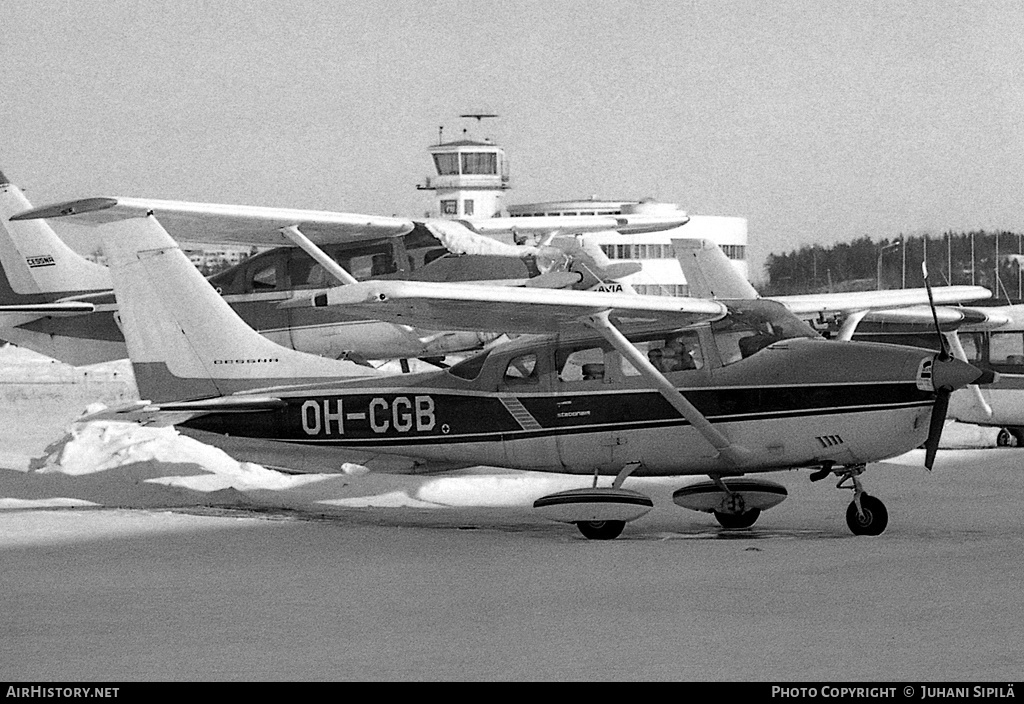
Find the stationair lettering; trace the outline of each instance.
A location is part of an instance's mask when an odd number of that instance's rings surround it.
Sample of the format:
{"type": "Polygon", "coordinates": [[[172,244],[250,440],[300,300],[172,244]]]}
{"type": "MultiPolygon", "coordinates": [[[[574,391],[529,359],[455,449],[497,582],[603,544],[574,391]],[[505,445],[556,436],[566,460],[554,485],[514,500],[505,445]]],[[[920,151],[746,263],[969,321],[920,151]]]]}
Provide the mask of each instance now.
{"type": "Polygon", "coordinates": [[[311,436],[324,436],[356,434],[367,429],[378,435],[393,431],[400,433],[432,431],[436,425],[435,404],[431,396],[398,396],[391,399],[375,396],[364,405],[362,400],[349,398],[345,404],[342,399],[306,400],[300,408],[301,425],[304,433],[311,436]]]}

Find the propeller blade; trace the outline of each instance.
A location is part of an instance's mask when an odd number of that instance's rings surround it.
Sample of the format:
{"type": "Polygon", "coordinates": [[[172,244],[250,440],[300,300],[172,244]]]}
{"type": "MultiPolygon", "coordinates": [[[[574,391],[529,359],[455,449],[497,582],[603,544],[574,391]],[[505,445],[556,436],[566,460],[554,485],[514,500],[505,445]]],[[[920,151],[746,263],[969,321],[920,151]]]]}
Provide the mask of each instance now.
{"type": "Polygon", "coordinates": [[[946,360],[950,358],[950,354],[945,336],[943,334],[939,324],[931,287],[928,278],[927,262],[922,261],[922,270],[923,278],[936,331],[939,338],[940,348],[940,358],[946,360]]]}
{"type": "Polygon", "coordinates": [[[931,416],[928,437],[925,443],[925,465],[928,470],[932,469],[938,448],[947,413],[951,391],[947,388],[940,388],[937,393],[931,416]]]}

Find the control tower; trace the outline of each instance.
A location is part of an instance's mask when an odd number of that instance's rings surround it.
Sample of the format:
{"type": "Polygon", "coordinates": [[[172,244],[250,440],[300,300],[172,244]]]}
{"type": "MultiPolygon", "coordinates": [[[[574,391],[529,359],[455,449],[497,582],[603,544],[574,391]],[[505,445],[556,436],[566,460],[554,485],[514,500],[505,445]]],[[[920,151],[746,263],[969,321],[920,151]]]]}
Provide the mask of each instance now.
{"type": "MultiPolygon", "coordinates": [[[[428,148],[435,167],[435,175],[427,177],[425,184],[417,185],[417,189],[434,191],[435,195],[431,216],[456,219],[477,219],[494,217],[503,213],[504,192],[510,189],[508,162],[504,150],[487,137],[480,141],[468,138],[467,130],[463,130],[462,138],[455,141],[443,142],[443,126],[439,130],[438,143],[428,148]]],[[[475,118],[478,123],[487,118],[497,118],[496,114],[472,113],[459,116],[463,118],[475,118]]]]}

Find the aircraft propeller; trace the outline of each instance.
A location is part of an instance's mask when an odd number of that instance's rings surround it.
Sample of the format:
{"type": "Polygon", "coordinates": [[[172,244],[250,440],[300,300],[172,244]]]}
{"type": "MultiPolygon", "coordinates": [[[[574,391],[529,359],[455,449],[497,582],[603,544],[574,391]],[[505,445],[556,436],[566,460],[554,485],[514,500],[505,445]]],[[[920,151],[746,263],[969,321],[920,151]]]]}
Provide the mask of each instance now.
{"type": "MultiPolygon", "coordinates": [[[[952,388],[947,385],[941,385],[935,384],[936,398],[931,415],[929,427],[929,432],[925,445],[925,467],[930,471],[933,466],[944,426],[952,388]]],[[[936,380],[935,367],[948,362],[953,358],[948,349],[946,339],[941,330],[929,280],[926,261],[922,261],[922,272],[935,327],[940,343],[940,351],[933,362],[933,384],[936,380]]]]}

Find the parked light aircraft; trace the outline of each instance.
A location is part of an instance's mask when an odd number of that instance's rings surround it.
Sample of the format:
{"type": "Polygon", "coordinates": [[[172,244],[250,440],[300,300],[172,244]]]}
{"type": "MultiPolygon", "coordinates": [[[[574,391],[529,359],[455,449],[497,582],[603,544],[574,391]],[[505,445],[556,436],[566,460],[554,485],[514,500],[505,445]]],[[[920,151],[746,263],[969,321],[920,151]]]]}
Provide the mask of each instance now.
{"type": "Polygon", "coordinates": [[[349,297],[343,307],[361,308],[374,318],[412,320],[441,328],[469,330],[493,327],[493,319],[520,336],[444,370],[395,376],[283,348],[253,332],[202,278],[154,216],[115,219],[101,226],[128,348],[143,402],[93,416],[180,425],[218,435],[284,443],[301,464],[307,449],[369,449],[454,466],[487,465],[594,476],[594,487],[538,497],[534,507],[548,518],[574,524],[589,538],[612,538],[654,506],[648,496],[622,487],[631,476],[709,475],[711,481],[675,492],[678,505],[714,513],[724,526],[745,527],[786,495],[782,485],[745,475],[800,468],[815,469],[812,480],[834,474],[855,493],[846,518],[854,534],[880,534],[888,523],[883,502],[865,493],[859,477],[868,462],[891,457],[927,442],[926,465],[933,463],[943,419],[935,410],[954,388],[986,379],[970,364],[914,348],[824,340],[780,304],[768,300],[656,297],[599,292],[402,281],[361,281],[323,295],[349,297]],[[614,476],[611,486],[597,486],[599,476],[614,476]]]}
{"type": "MultiPolygon", "coordinates": [[[[449,331],[355,319],[346,309],[303,305],[307,300],[320,300],[324,287],[373,278],[433,281],[500,281],[504,284],[590,289],[634,272],[637,264],[610,261],[580,233],[613,229],[624,234],[673,228],[688,220],[682,212],[647,215],[495,218],[467,223],[445,220],[416,221],[355,214],[128,198],[90,198],[30,210],[26,198],[0,174],[0,211],[10,238],[0,244],[0,263],[12,283],[8,291],[0,281],[0,337],[76,365],[125,357],[121,333],[116,324],[107,271],[74,254],[41,219],[74,216],[77,223],[92,224],[153,213],[178,241],[276,247],[210,279],[245,321],[270,339],[290,348],[336,358],[367,359],[430,357],[478,349],[504,331],[449,331]],[[493,238],[520,239],[527,234],[546,243],[538,247],[516,246],[493,238]]],[[[924,289],[912,289],[895,295],[891,292],[779,298],[797,314],[818,314],[927,303],[924,289]]],[[[984,288],[960,286],[935,289],[935,298],[939,303],[979,299],[991,295],[984,288]]],[[[696,296],[714,296],[719,274],[731,280],[732,270],[712,273],[692,285],[696,296]]]]}
{"type": "MultiPolygon", "coordinates": [[[[984,387],[972,387],[956,391],[951,398],[949,416],[957,421],[1000,429],[996,441],[1001,446],[1011,445],[1024,446],[1024,305],[965,307],[960,309],[965,319],[959,326],[943,326],[942,334],[957,357],[982,369],[996,372],[999,378],[984,387]]],[[[853,339],[915,346],[935,350],[940,349],[941,342],[933,329],[894,317],[879,318],[870,316],[856,327],[853,339]]]]}
{"type": "Polygon", "coordinates": [[[496,241],[494,236],[519,234],[550,235],[555,228],[567,233],[614,229],[625,233],[677,227],[688,220],[684,213],[603,217],[493,219],[473,230],[463,223],[444,220],[413,220],[329,212],[131,199],[86,199],[33,210],[22,192],[0,173],[0,306],[0,338],[75,365],[125,358],[127,353],[114,316],[116,311],[108,271],[71,250],[42,218],[79,214],[78,222],[90,225],[90,216],[102,219],[110,211],[155,212],[179,240],[276,247],[209,279],[245,320],[268,338],[287,347],[331,357],[356,359],[433,358],[482,347],[497,334],[417,330],[408,326],[353,319],[330,310],[280,307],[281,302],[333,283],[378,277],[442,281],[501,280],[504,284],[588,288],[603,279],[628,274],[622,264],[598,263],[580,248],[568,252],[548,247],[521,247],[496,241]],[[310,251],[311,239],[321,245],[310,251]],[[316,260],[302,248],[322,258],[316,260]]]}

